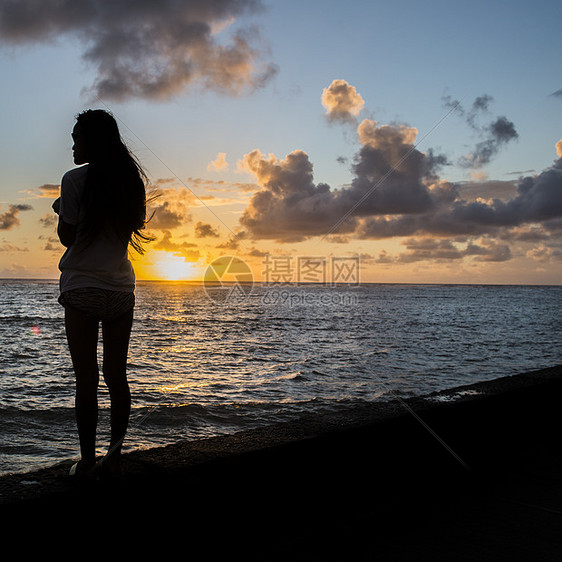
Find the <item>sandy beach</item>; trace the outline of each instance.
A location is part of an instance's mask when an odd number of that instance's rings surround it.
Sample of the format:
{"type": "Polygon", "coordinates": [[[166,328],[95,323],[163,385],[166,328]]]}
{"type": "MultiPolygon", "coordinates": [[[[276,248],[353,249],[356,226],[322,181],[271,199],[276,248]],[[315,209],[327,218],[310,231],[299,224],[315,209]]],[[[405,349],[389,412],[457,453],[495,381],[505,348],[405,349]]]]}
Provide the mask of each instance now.
{"type": "Polygon", "coordinates": [[[129,526],[128,547],[148,544],[163,534],[206,545],[210,556],[237,553],[265,560],[560,560],[562,556],[562,456],[559,452],[560,400],[562,393],[562,365],[554,368],[506,377],[412,399],[369,404],[328,416],[310,415],[301,420],[234,434],[127,453],[124,459],[126,474],[122,483],[77,485],[66,478],[70,460],[35,472],[6,475],[0,478],[0,511],[5,529],[11,524],[53,523],[53,514],[66,514],[65,527],[77,525],[85,512],[105,522],[129,526]]]}

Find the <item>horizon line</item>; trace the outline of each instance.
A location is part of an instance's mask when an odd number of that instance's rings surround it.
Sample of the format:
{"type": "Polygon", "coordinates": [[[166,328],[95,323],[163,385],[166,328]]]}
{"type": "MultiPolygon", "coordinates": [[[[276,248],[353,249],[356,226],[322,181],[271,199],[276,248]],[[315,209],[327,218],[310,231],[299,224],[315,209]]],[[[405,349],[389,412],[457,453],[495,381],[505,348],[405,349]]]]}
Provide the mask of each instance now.
{"type": "MultiPolygon", "coordinates": [[[[136,283],[165,283],[199,285],[210,285],[214,286],[231,285],[237,284],[242,285],[265,285],[274,287],[295,286],[315,286],[340,287],[344,286],[355,287],[359,287],[369,285],[405,285],[464,286],[516,286],[539,287],[562,287],[562,283],[534,283],[512,282],[487,282],[479,283],[466,281],[452,282],[434,282],[426,281],[414,282],[392,281],[343,282],[322,282],[318,281],[284,282],[259,281],[243,282],[227,281],[222,283],[210,282],[200,279],[136,279],[136,283]]],[[[59,278],[23,277],[0,277],[0,282],[13,281],[32,281],[59,282],[59,278]]]]}

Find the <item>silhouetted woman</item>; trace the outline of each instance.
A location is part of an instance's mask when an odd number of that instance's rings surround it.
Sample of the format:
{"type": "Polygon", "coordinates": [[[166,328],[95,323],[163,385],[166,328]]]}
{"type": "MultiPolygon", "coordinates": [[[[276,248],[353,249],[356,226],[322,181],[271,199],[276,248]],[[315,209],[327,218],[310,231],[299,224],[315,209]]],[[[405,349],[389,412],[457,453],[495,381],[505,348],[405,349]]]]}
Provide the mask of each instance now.
{"type": "Polygon", "coordinates": [[[111,473],[119,473],[121,446],[127,430],[131,399],[126,370],[129,340],[133,321],[135,274],[128,254],[129,246],[143,254],[142,244],[150,239],[142,233],[146,221],[146,177],[141,167],[122,141],[116,121],[111,114],[102,110],[88,110],[78,115],[72,132],[74,163],[81,166],[64,173],[61,184],[61,196],[52,206],[59,215],[58,235],[62,244],[67,248],[59,263],[61,273],[59,302],[64,306],[66,334],[76,379],[75,411],[82,459],[71,468],[71,475],[89,475],[100,468],[111,473]],[[97,348],[100,322],[102,329],[103,351],[103,377],[110,393],[111,407],[111,435],[108,453],[97,465],[95,456],[98,413],[97,395],[99,379],[97,348]]]}

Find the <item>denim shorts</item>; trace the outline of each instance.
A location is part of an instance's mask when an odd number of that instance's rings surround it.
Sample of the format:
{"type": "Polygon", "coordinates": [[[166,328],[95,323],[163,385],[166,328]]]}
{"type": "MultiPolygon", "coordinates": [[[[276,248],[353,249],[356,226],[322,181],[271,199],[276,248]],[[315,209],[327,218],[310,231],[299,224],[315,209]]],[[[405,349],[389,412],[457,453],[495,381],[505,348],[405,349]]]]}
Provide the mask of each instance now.
{"type": "Polygon", "coordinates": [[[63,292],[59,297],[58,302],[63,306],[72,308],[81,311],[90,317],[99,321],[111,321],[116,319],[134,307],[135,303],[135,296],[134,292],[117,291],[95,288],[78,288],[63,292]]]}

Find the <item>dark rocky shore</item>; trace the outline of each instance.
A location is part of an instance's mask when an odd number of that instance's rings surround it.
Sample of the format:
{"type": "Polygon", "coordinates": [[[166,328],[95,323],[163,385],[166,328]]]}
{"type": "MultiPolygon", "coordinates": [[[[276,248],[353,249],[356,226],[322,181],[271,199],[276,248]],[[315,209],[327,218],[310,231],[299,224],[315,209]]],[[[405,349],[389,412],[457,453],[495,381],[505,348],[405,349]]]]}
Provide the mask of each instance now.
{"type": "Polygon", "coordinates": [[[97,541],[103,540],[109,529],[124,540],[128,552],[158,547],[155,541],[179,541],[190,559],[221,560],[236,556],[264,560],[494,560],[562,560],[562,455],[559,451],[562,406],[562,365],[401,401],[367,404],[334,414],[305,416],[301,420],[214,438],[179,443],[165,447],[127,453],[124,457],[126,473],[121,482],[76,484],[66,478],[71,460],[35,472],[0,476],[0,507],[3,529],[62,524],[64,530],[96,532],[83,524],[86,516],[97,522],[97,541]],[[197,544],[205,555],[194,556],[197,544]]]}

